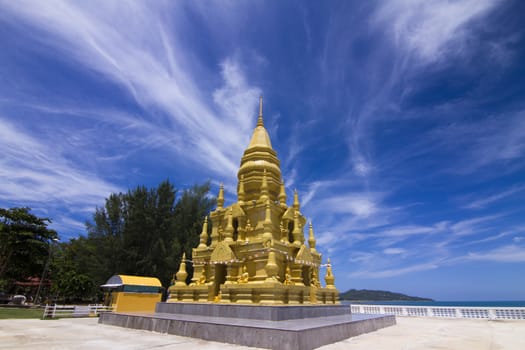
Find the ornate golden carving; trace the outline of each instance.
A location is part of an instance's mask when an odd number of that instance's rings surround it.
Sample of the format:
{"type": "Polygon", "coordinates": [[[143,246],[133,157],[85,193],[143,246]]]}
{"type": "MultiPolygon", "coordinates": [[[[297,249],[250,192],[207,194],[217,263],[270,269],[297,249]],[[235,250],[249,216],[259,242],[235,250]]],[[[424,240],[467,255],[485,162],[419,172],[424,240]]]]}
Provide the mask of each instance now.
{"type": "Polygon", "coordinates": [[[224,263],[232,261],[236,261],[237,259],[234,253],[230,247],[227,242],[223,241],[224,242],[219,242],[211,254],[210,258],[210,262],[213,263],[224,263]]]}

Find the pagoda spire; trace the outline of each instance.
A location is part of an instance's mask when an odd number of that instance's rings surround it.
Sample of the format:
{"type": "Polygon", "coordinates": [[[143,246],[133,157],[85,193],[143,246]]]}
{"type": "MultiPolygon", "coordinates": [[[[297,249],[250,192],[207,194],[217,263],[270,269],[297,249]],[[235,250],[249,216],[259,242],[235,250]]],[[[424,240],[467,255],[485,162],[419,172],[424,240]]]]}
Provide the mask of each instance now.
{"type": "Polygon", "coordinates": [[[300,227],[300,223],[298,214],[298,210],[294,210],[294,227],[292,232],[293,238],[294,239],[293,244],[299,246],[301,245],[302,241],[301,236],[302,238],[302,228],[300,227]]]}
{"type": "Polygon", "coordinates": [[[312,224],[312,223],[310,220],[309,227],[309,237],[308,242],[311,252],[316,252],[316,248],[315,250],[316,244],[316,240],[314,236],[314,232],[312,224]]]}
{"type": "Polygon", "coordinates": [[[259,101],[259,113],[257,122],[257,126],[259,126],[264,127],[263,116],[263,105],[262,101],[263,99],[261,94],[259,101]]]}
{"type": "Polygon", "coordinates": [[[280,206],[282,207],[286,207],[286,202],[287,198],[285,189],[284,180],[281,179],[280,190],[279,196],[278,197],[280,206]]]}
{"type": "Polygon", "coordinates": [[[187,271],[186,270],[186,257],[185,252],[184,252],[181,260],[179,270],[176,274],[176,279],[175,286],[186,286],[186,279],[188,275],[187,271]]]}
{"type": "Polygon", "coordinates": [[[332,267],[331,263],[330,258],[328,258],[326,266],[326,273],[325,278],[326,288],[329,289],[336,289],[334,284],[335,278],[332,271],[332,267]]]}
{"type": "Polygon", "coordinates": [[[263,222],[264,231],[263,236],[263,238],[265,242],[271,240],[273,236],[272,233],[272,226],[271,213],[270,200],[268,199],[266,200],[265,209],[265,218],[263,222]]]}
{"type": "Polygon", "coordinates": [[[229,242],[233,241],[233,234],[234,230],[233,223],[233,209],[234,208],[230,207],[228,213],[227,220],[227,224],[225,229],[224,230],[224,241],[228,241],[229,242]]]}
{"type": "Polygon", "coordinates": [[[208,217],[206,216],[204,220],[204,221],[201,234],[200,235],[200,242],[198,248],[204,248],[206,247],[206,243],[208,236],[207,230],[208,226],[208,217]]]}
{"type": "Polygon", "coordinates": [[[224,186],[222,183],[220,184],[219,193],[217,199],[217,209],[223,209],[224,201],[224,186]]]}
{"type": "Polygon", "coordinates": [[[268,170],[264,169],[262,180],[261,190],[261,194],[260,197],[261,201],[266,202],[267,199],[268,201],[269,196],[267,176],[267,171],[268,170]]]}
{"type": "Polygon", "coordinates": [[[300,210],[300,205],[298,195],[297,189],[294,190],[294,195],[293,208],[298,211],[300,210]]]}
{"type": "Polygon", "coordinates": [[[238,195],[238,202],[240,205],[244,205],[245,198],[244,181],[244,175],[241,175],[239,180],[238,195]]]}

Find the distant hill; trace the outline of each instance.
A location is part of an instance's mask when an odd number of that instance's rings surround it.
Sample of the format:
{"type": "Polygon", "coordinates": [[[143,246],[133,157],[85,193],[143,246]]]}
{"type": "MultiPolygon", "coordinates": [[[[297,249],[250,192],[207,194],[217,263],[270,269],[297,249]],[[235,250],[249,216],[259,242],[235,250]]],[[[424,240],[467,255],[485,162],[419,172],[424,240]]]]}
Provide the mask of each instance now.
{"type": "Polygon", "coordinates": [[[371,290],[360,290],[352,289],[340,294],[340,300],[365,301],[433,301],[433,299],[417,297],[409,296],[404,294],[391,292],[387,291],[371,290]]]}

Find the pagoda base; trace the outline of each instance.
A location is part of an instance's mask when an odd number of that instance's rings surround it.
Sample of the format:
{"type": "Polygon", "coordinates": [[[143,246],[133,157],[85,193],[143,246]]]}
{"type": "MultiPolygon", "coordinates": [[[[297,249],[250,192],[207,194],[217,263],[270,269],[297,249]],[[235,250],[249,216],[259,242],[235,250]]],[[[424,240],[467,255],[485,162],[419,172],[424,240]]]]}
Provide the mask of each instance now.
{"type": "Polygon", "coordinates": [[[220,285],[220,296],[214,295],[214,289],[212,284],[206,285],[174,286],[170,287],[168,303],[185,302],[206,302],[213,301],[219,303],[226,303],[276,305],[324,304],[340,304],[338,290],[334,289],[300,285],[287,285],[277,282],[264,282],[262,283],[248,283],[244,284],[234,283],[220,285]]]}
{"type": "Polygon", "coordinates": [[[282,350],[293,350],[312,349],[396,324],[395,315],[351,315],[349,306],[337,305],[322,305],[256,306],[232,304],[196,303],[157,303],[156,314],[122,313],[102,313],[98,323],[136,329],[140,329],[201,339],[255,347],[282,350]]]}

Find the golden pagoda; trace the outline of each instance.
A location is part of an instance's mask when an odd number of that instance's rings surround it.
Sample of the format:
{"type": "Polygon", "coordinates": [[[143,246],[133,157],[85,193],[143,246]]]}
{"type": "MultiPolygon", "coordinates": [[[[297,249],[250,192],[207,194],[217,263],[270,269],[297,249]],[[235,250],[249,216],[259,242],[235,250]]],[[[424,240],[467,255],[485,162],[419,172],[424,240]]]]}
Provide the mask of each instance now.
{"type": "Polygon", "coordinates": [[[330,261],[326,264],[325,287],[320,286],[319,273],[321,265],[321,254],[317,251],[312,222],[308,227],[308,238],[305,243],[304,231],[307,221],[301,212],[298,194],[295,190],[292,206],[288,206],[284,183],[282,179],[279,160],[264,126],[261,97],[259,102],[259,116],[251,140],[242,157],[238,173],[237,202],[224,207],[224,189],[221,184],[217,200],[217,208],[204,221],[199,245],[192,250],[193,276],[190,285],[186,284],[187,273],[184,258],[176,275],[176,281],[169,289],[168,302],[207,302],[253,304],[339,304],[339,292],[335,287],[330,261]],[[210,238],[208,232],[208,224],[212,225],[210,238]]]}

